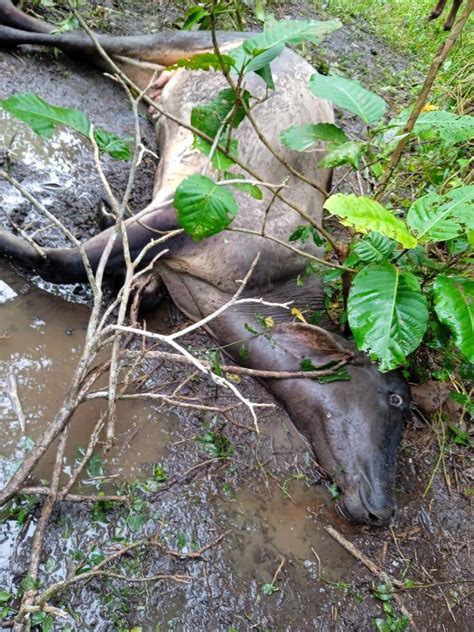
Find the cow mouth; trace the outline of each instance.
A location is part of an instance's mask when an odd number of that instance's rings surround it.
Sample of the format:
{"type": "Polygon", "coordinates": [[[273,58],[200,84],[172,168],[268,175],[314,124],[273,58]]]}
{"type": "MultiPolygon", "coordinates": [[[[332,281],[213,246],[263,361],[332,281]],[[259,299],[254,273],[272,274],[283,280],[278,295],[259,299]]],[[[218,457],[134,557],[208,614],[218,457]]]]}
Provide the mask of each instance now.
{"type": "Polygon", "coordinates": [[[343,517],[350,522],[361,524],[366,524],[370,526],[377,527],[387,526],[393,518],[396,512],[396,506],[394,502],[388,499],[384,499],[384,502],[376,505],[368,501],[367,496],[362,487],[351,494],[343,494],[337,504],[337,508],[343,517]]]}

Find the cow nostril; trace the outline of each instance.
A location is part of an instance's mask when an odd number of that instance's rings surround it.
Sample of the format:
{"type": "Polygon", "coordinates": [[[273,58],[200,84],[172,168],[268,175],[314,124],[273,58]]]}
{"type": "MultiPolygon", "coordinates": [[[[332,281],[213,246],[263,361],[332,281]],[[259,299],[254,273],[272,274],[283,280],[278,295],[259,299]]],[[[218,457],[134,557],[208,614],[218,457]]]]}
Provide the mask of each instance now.
{"type": "Polygon", "coordinates": [[[395,514],[395,508],[393,502],[386,498],[375,494],[373,488],[364,489],[363,487],[360,494],[362,503],[366,513],[366,522],[371,525],[376,526],[382,526],[388,524],[395,514]]]}
{"type": "Polygon", "coordinates": [[[376,524],[376,525],[380,523],[380,518],[374,514],[370,512],[368,514],[368,518],[371,523],[376,524]]]}

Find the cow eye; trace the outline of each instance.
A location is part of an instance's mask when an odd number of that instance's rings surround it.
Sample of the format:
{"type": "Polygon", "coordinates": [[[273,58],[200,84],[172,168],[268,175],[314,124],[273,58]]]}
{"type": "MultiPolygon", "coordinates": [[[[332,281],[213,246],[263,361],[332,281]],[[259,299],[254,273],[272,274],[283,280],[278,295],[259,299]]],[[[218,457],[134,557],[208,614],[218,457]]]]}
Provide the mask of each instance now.
{"type": "Polygon", "coordinates": [[[399,408],[403,405],[403,399],[399,394],[393,393],[389,396],[389,404],[394,407],[399,408]]]}

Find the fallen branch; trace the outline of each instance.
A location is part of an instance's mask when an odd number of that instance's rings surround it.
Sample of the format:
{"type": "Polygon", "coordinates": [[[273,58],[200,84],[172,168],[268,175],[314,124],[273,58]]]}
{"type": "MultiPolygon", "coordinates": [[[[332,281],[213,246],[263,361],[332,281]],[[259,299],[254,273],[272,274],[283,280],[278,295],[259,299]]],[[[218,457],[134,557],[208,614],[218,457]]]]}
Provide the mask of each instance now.
{"type": "MultiPolygon", "coordinates": [[[[202,559],[203,554],[210,549],[216,547],[227,534],[228,530],[211,542],[197,550],[187,553],[168,549],[157,540],[159,533],[155,533],[148,537],[131,544],[123,547],[100,562],[91,570],[74,576],[68,579],[59,581],[53,584],[49,587],[38,597],[37,602],[40,609],[44,608],[50,600],[76,584],[89,581],[103,572],[102,570],[105,566],[140,547],[145,546],[150,546],[158,548],[164,554],[181,559],[202,559]]],[[[128,581],[131,578],[123,578],[128,581]]],[[[122,579],[121,574],[118,578],[122,579]]],[[[188,577],[186,576],[177,576],[180,577],[188,577]]]]}
{"type": "MultiPolygon", "coordinates": [[[[76,494],[68,493],[64,496],[62,491],[57,500],[57,502],[73,502],[77,503],[84,502],[98,502],[105,501],[124,503],[129,503],[129,499],[128,496],[114,495],[105,495],[98,494],[92,495],[76,494]]],[[[50,491],[48,487],[40,486],[28,486],[20,490],[20,494],[31,495],[49,495],[50,491]]]]}
{"type": "MultiPolygon", "coordinates": [[[[218,367],[225,373],[240,375],[246,375],[263,379],[287,379],[304,378],[311,379],[331,375],[340,368],[349,362],[353,355],[348,352],[342,359],[328,368],[324,368],[306,371],[277,371],[253,369],[236,365],[229,365],[223,364],[218,367]]],[[[158,359],[187,364],[193,364],[186,358],[178,354],[156,350],[140,353],[141,357],[149,359],[158,359]]],[[[208,361],[202,360],[203,365],[210,369],[214,366],[208,361]]],[[[126,356],[133,357],[139,352],[129,351],[126,356]]],[[[135,396],[140,396],[140,393],[135,396]]]]}
{"type": "MultiPolygon", "coordinates": [[[[382,569],[359,549],[331,525],[323,527],[342,547],[358,560],[381,582],[400,589],[404,587],[404,583],[391,577],[382,569]]],[[[408,618],[413,629],[417,630],[410,612],[404,606],[398,594],[394,593],[392,594],[401,612],[408,618]]]]}

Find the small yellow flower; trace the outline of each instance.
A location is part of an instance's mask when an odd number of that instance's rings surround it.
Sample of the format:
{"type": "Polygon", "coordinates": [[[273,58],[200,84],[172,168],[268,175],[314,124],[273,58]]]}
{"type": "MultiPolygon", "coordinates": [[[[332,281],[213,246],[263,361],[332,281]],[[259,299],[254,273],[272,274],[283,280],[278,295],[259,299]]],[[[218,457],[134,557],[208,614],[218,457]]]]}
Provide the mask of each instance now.
{"type": "Polygon", "coordinates": [[[265,318],[264,317],[263,323],[264,321],[264,326],[268,329],[270,329],[274,327],[275,325],[274,319],[270,316],[265,318]]]}
{"type": "Polygon", "coordinates": [[[435,105],[428,103],[422,108],[422,112],[429,112],[439,110],[439,107],[435,105]]]}
{"type": "Polygon", "coordinates": [[[292,307],[291,310],[291,314],[296,318],[302,322],[305,323],[307,322],[304,316],[300,310],[296,307],[292,307]]]}

